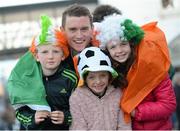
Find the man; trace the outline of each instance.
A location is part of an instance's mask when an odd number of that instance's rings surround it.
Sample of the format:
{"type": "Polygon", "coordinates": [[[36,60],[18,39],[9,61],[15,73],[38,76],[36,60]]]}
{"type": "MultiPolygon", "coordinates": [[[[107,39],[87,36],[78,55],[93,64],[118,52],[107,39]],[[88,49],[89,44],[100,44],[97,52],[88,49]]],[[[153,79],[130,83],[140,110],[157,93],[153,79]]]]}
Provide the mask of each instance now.
{"type": "Polygon", "coordinates": [[[92,14],[93,14],[93,22],[99,22],[103,21],[105,16],[108,16],[113,14],[117,14],[121,15],[122,13],[120,12],[122,11],[117,8],[113,6],[106,4],[104,5],[100,5],[95,8],[92,14]]]}
{"type": "Polygon", "coordinates": [[[85,48],[92,45],[91,42],[92,35],[93,31],[92,17],[90,11],[86,7],[76,4],[70,6],[63,12],[62,19],[62,23],[61,30],[63,31],[67,38],[69,47],[70,53],[69,57],[63,62],[64,65],[67,69],[67,67],[72,70],[76,70],[74,68],[73,60],[72,58],[79,53],[85,48]]]}

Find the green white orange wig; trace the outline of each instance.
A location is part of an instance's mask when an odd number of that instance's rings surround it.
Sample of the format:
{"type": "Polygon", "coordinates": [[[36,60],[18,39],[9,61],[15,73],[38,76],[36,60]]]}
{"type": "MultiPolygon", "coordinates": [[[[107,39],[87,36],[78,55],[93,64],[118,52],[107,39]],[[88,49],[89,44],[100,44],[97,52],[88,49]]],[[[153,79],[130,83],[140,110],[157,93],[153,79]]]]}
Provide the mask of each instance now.
{"type": "Polygon", "coordinates": [[[141,43],[140,42],[144,36],[144,32],[140,27],[135,24],[129,19],[127,19],[121,15],[116,14],[112,14],[114,15],[106,16],[103,21],[99,23],[95,22],[94,25],[95,32],[96,38],[99,42],[99,47],[103,49],[106,48],[106,44],[110,41],[116,39],[114,40],[126,41],[134,43],[135,45],[139,43],[141,43]]]}
{"type": "Polygon", "coordinates": [[[52,26],[52,23],[50,17],[46,15],[42,15],[41,18],[41,32],[33,39],[32,44],[30,48],[30,51],[34,54],[36,51],[36,47],[39,46],[49,44],[54,44],[61,47],[64,53],[64,55],[66,58],[69,54],[68,46],[66,37],[65,36],[60,30],[56,29],[52,26]]]}

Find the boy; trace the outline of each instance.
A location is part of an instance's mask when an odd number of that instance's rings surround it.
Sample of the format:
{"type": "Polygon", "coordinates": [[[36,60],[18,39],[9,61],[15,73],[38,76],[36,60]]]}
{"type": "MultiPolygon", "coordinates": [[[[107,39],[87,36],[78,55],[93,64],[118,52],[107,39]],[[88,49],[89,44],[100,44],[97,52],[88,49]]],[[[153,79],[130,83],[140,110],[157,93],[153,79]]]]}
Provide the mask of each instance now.
{"type": "Polygon", "coordinates": [[[46,16],[42,16],[41,29],[41,34],[34,39],[30,50],[33,53],[28,52],[25,56],[20,59],[20,61],[13,70],[8,83],[8,88],[12,104],[16,107],[16,116],[17,118],[25,129],[48,130],[68,130],[69,126],[71,123],[71,117],[69,109],[69,98],[72,92],[77,84],[77,78],[74,72],[70,71],[62,66],[61,63],[69,54],[68,49],[66,45],[66,40],[64,36],[60,31],[53,29],[50,19],[46,16]],[[20,70],[17,71],[19,65],[24,64],[23,67],[25,66],[27,70],[21,73],[26,77],[22,77],[16,84],[16,77],[20,70]],[[25,86],[22,84],[27,77],[27,86],[25,86]],[[12,90],[18,90],[22,93],[12,93],[12,90]],[[20,89],[12,85],[18,85],[20,89]],[[17,83],[21,81],[21,85],[17,83]],[[24,97],[19,97],[19,94],[22,96],[24,97]],[[23,91],[26,95],[22,94],[23,91]],[[37,61],[36,63],[35,58],[37,61]]]}

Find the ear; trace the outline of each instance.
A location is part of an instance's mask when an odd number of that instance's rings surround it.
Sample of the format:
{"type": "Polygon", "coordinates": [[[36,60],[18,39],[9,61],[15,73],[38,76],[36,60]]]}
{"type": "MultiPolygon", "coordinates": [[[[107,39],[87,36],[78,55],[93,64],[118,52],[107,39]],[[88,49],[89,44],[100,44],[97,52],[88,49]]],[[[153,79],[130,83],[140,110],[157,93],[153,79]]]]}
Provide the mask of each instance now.
{"type": "Polygon", "coordinates": [[[63,55],[61,59],[63,62],[65,60],[65,56],[63,55]]]}
{"type": "Polygon", "coordinates": [[[37,62],[38,61],[39,63],[39,58],[36,52],[34,55],[34,56],[37,62]]]}

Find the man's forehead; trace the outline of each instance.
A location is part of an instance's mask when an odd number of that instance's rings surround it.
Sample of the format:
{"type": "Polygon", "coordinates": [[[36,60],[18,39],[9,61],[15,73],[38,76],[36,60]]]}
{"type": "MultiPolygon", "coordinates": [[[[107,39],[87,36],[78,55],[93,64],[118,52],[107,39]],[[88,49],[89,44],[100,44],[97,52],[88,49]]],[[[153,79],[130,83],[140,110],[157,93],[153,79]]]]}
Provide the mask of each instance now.
{"type": "Polygon", "coordinates": [[[75,26],[73,27],[82,26],[90,26],[91,25],[90,20],[88,16],[79,16],[81,17],[75,16],[67,16],[65,25],[68,26],[73,26],[71,27],[75,26]]]}

